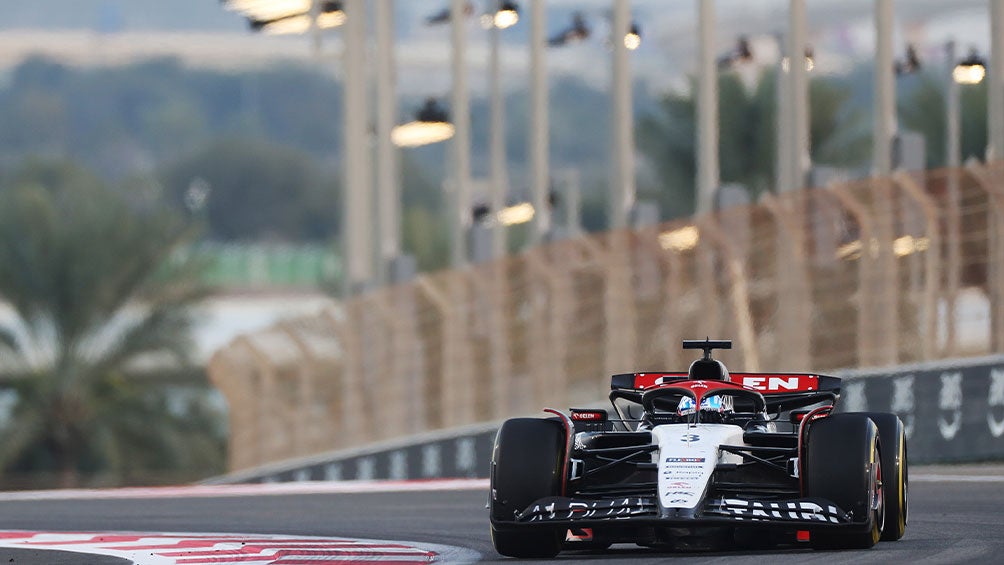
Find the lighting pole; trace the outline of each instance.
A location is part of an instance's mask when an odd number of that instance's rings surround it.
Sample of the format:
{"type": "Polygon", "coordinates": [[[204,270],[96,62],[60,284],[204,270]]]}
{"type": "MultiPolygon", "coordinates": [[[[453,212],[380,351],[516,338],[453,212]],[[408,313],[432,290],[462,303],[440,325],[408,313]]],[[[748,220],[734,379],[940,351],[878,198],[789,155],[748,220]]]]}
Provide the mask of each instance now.
{"type": "Polygon", "coordinates": [[[946,354],[950,355],[956,353],[956,299],[959,290],[961,261],[959,244],[960,234],[959,212],[960,204],[958,168],[961,164],[960,84],[953,78],[957,59],[954,40],[945,43],[946,71],[946,129],[945,133],[946,163],[948,169],[946,226],[947,244],[946,309],[948,313],[946,320],[946,354]]]}
{"type": "Polygon", "coordinates": [[[791,116],[789,111],[790,87],[788,76],[791,58],[788,59],[788,68],[785,67],[784,44],[782,34],[777,34],[777,43],[780,54],[777,66],[776,87],[777,91],[775,124],[776,132],[776,157],[775,172],[776,192],[781,193],[795,189],[791,184],[792,156],[790,129],[791,116]]]}
{"type": "Polygon", "coordinates": [[[377,192],[378,254],[377,261],[378,277],[381,284],[391,283],[391,267],[400,254],[400,226],[401,220],[400,203],[401,199],[399,180],[397,151],[392,141],[392,131],[396,124],[396,100],[394,38],[394,0],[375,0],[375,30],[377,46],[376,76],[377,80],[377,166],[376,170],[377,192]]]}
{"type": "Polygon", "coordinates": [[[549,186],[549,123],[546,66],[546,0],[532,0],[530,4],[530,152],[531,177],[530,182],[534,212],[529,238],[529,246],[539,245],[550,229],[550,213],[548,200],[549,186]]]}
{"type": "Polygon", "coordinates": [[[716,19],[714,1],[697,0],[699,17],[699,78],[697,106],[698,120],[697,136],[698,140],[697,193],[696,212],[700,215],[710,213],[713,209],[715,193],[720,183],[719,156],[718,74],[714,53],[716,19]]]}
{"type": "Polygon", "coordinates": [[[873,172],[875,176],[887,176],[891,174],[893,167],[892,147],[897,128],[895,100],[895,67],[893,51],[893,9],[892,0],[875,0],[875,11],[876,54],[875,61],[875,118],[873,124],[873,172]]]}
{"type": "Polygon", "coordinates": [[[635,204],[634,150],[630,63],[625,38],[631,28],[630,0],[613,0],[613,29],[611,35],[611,41],[613,45],[613,69],[612,73],[613,89],[613,161],[609,228],[615,230],[627,227],[629,215],[635,204]]]}
{"type": "Polygon", "coordinates": [[[892,42],[893,24],[893,9],[892,0],[875,0],[875,23],[876,45],[875,68],[875,104],[873,128],[873,174],[878,180],[873,186],[875,235],[879,243],[876,258],[875,282],[870,287],[871,303],[865,309],[875,320],[871,355],[867,362],[882,364],[894,364],[898,358],[894,338],[896,334],[897,312],[899,298],[896,292],[897,266],[892,247],[895,234],[895,208],[893,202],[893,190],[890,176],[893,169],[892,142],[896,134],[895,79],[895,65],[892,42]]]}
{"type": "Polygon", "coordinates": [[[370,157],[368,143],[367,119],[368,115],[366,61],[366,0],[345,0],[343,4],[346,20],[343,38],[344,42],[344,116],[343,159],[345,202],[343,207],[344,251],[346,266],[345,293],[350,294],[358,293],[373,282],[373,261],[371,223],[370,157]]]}
{"type": "Polygon", "coordinates": [[[491,118],[490,155],[491,196],[490,209],[492,214],[496,215],[496,220],[492,223],[491,248],[492,258],[497,259],[503,257],[506,252],[506,227],[497,220],[497,213],[504,208],[509,185],[506,167],[505,124],[505,108],[501,82],[500,41],[501,30],[493,11],[490,32],[490,58],[489,62],[490,80],[490,112],[491,118]]]}
{"type": "Polygon", "coordinates": [[[989,143],[987,154],[987,161],[1004,159],[1004,0],[989,0],[990,4],[991,49],[989,64],[987,98],[988,103],[989,143]]]}
{"type": "Polygon", "coordinates": [[[469,95],[467,85],[466,60],[466,20],[465,16],[466,0],[451,0],[450,19],[452,42],[452,110],[455,132],[452,143],[452,158],[453,178],[448,184],[448,191],[452,201],[450,206],[451,252],[451,266],[455,269],[467,266],[467,239],[472,220],[470,200],[470,128],[469,95]]]}
{"type": "Polygon", "coordinates": [[[802,189],[806,183],[806,175],[811,166],[809,130],[808,87],[808,74],[805,52],[807,43],[806,36],[806,12],[804,0],[790,0],[789,9],[788,57],[789,97],[791,115],[788,121],[788,146],[791,157],[788,163],[789,168],[786,186],[791,190],[802,189]]]}
{"type": "Polygon", "coordinates": [[[321,56],[322,42],[321,28],[319,24],[319,19],[321,12],[321,4],[322,0],[311,0],[310,8],[309,12],[310,16],[310,35],[312,51],[315,58],[319,60],[321,56]]]}
{"type": "Polygon", "coordinates": [[[945,44],[945,53],[947,64],[946,123],[946,165],[950,168],[958,168],[961,164],[961,139],[960,116],[961,111],[960,94],[960,84],[954,79],[954,72],[957,60],[955,41],[950,41],[945,44]]]}

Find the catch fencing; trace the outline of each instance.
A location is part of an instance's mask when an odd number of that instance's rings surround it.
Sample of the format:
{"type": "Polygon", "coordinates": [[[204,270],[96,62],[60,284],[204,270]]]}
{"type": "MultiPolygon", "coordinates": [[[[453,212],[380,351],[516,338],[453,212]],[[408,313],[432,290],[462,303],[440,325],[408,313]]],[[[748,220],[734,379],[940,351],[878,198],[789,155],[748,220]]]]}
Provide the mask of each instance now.
{"type": "Polygon", "coordinates": [[[569,407],[604,400],[612,373],[686,368],[692,353],[680,349],[681,338],[733,338],[736,347],[720,356],[733,370],[818,371],[898,365],[1004,352],[1004,299],[1000,273],[1004,262],[1004,164],[970,164],[963,168],[910,173],[764,197],[754,206],[729,208],[702,217],[554,242],[504,259],[455,271],[419,275],[412,283],[374,290],[316,315],[282,322],[266,330],[239,337],[212,357],[208,375],[229,401],[230,413],[230,469],[240,470],[287,459],[366,445],[414,434],[536,413],[543,406],[569,407]]]}
{"type": "MultiPolygon", "coordinates": [[[[899,367],[890,371],[846,371],[839,374],[843,378],[840,411],[895,412],[904,422],[910,464],[981,462],[1004,459],[1004,356],[998,356],[951,360],[899,367]]],[[[488,478],[497,424],[488,424],[417,435],[355,449],[340,450],[307,457],[286,460],[209,479],[206,483],[279,482],[333,480],[414,480],[450,478],[488,478]]]]}

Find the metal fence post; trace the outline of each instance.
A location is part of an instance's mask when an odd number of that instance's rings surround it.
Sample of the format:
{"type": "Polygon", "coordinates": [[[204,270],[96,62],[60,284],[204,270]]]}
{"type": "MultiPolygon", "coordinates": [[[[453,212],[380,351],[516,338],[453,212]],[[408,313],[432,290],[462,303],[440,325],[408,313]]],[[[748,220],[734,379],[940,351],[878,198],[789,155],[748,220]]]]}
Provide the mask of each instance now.
{"type": "Polygon", "coordinates": [[[363,430],[364,408],[363,404],[362,381],[364,374],[362,367],[361,352],[362,345],[359,333],[360,316],[358,312],[359,306],[356,300],[343,303],[344,321],[339,319],[332,311],[325,314],[329,320],[336,335],[343,346],[344,356],[338,389],[340,394],[337,407],[337,423],[339,430],[338,438],[347,446],[364,440],[367,432],[363,430]]]}
{"type": "Polygon", "coordinates": [[[922,303],[923,336],[920,356],[924,361],[936,357],[938,312],[937,300],[940,293],[940,263],[941,242],[938,207],[931,196],[907,173],[900,172],[893,175],[894,182],[923,209],[926,226],[926,246],[924,258],[924,281],[922,303]]]}
{"type": "Polygon", "coordinates": [[[811,364],[812,341],[811,318],[812,298],[805,250],[803,243],[805,224],[802,214],[806,208],[803,202],[790,202],[790,197],[799,198],[803,197],[804,191],[794,191],[785,194],[789,197],[783,202],[771,195],[762,199],[762,203],[772,217],[776,225],[777,245],[775,276],[778,290],[776,297],[779,321],[777,331],[780,337],[775,341],[784,346],[784,354],[777,356],[778,370],[803,370],[811,364]]]}
{"type": "Polygon", "coordinates": [[[995,176],[991,170],[971,159],[965,166],[965,170],[987,194],[990,202],[987,221],[988,231],[988,247],[986,293],[990,304],[990,348],[992,352],[1004,351],[1004,291],[1001,287],[1001,277],[1004,273],[1004,232],[1004,184],[995,181],[1001,177],[999,171],[995,176]]]}
{"type": "Polygon", "coordinates": [[[874,261],[872,249],[875,239],[872,218],[865,207],[843,187],[838,185],[830,185],[825,189],[827,194],[836,199],[857,221],[859,228],[858,240],[860,252],[858,273],[857,306],[856,351],[858,366],[873,366],[877,364],[872,338],[875,333],[876,323],[874,309],[875,302],[874,261]]]}
{"type": "Polygon", "coordinates": [[[617,230],[606,234],[607,244],[607,252],[604,259],[605,280],[604,299],[604,308],[605,372],[607,376],[614,373],[630,371],[634,363],[633,355],[636,341],[634,302],[631,292],[632,265],[630,260],[629,243],[630,232],[623,230],[617,230]]]}
{"type": "Polygon", "coordinates": [[[731,308],[737,333],[738,348],[743,358],[743,369],[754,373],[760,370],[759,355],[749,300],[749,286],[743,263],[728,235],[723,232],[712,216],[705,216],[700,223],[702,233],[706,233],[721,253],[721,260],[726,268],[730,286],[728,301],[731,308]]]}

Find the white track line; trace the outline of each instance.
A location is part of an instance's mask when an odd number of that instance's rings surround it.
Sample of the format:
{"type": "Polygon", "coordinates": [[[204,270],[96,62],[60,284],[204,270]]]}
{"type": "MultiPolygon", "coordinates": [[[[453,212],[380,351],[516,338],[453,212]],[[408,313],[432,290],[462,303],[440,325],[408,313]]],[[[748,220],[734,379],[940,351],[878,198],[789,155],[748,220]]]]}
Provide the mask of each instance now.
{"type": "Polygon", "coordinates": [[[442,479],[440,480],[384,481],[312,481],[277,483],[225,485],[200,485],[140,488],[92,489],[74,489],[6,492],[0,493],[0,501],[76,500],[111,499],[203,498],[279,495],[361,493],[427,491],[488,490],[488,479],[442,479]]]}
{"type": "Polygon", "coordinates": [[[957,482],[961,483],[982,482],[1004,482],[1004,476],[998,475],[961,475],[939,474],[930,474],[916,475],[911,473],[909,477],[909,481],[928,482],[957,482]]]}

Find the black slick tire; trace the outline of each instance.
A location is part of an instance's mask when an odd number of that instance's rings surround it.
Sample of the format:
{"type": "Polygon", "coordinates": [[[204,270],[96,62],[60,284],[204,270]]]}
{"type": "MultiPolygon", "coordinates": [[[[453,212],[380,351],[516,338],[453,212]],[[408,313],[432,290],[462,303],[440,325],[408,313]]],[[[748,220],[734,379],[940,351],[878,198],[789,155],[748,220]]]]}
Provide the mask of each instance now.
{"type": "Polygon", "coordinates": [[[860,527],[849,530],[818,529],[811,532],[811,544],[815,549],[861,549],[873,547],[880,539],[884,522],[884,498],[881,487],[882,470],[879,433],[876,424],[863,414],[836,414],[811,423],[806,438],[804,477],[805,492],[808,497],[826,499],[850,514],[860,527]]]}
{"type": "Polygon", "coordinates": [[[896,414],[868,412],[863,414],[867,416],[877,425],[882,449],[883,492],[886,516],[881,541],[897,541],[903,537],[908,520],[908,479],[908,465],[905,426],[896,414]]]}
{"type": "Polygon", "coordinates": [[[492,542],[497,552],[506,556],[524,558],[550,558],[560,553],[567,529],[543,526],[535,527],[514,524],[517,513],[523,510],[533,502],[542,498],[561,495],[565,445],[565,432],[560,422],[545,419],[519,418],[504,422],[496,437],[491,470],[490,513],[492,542]]]}

